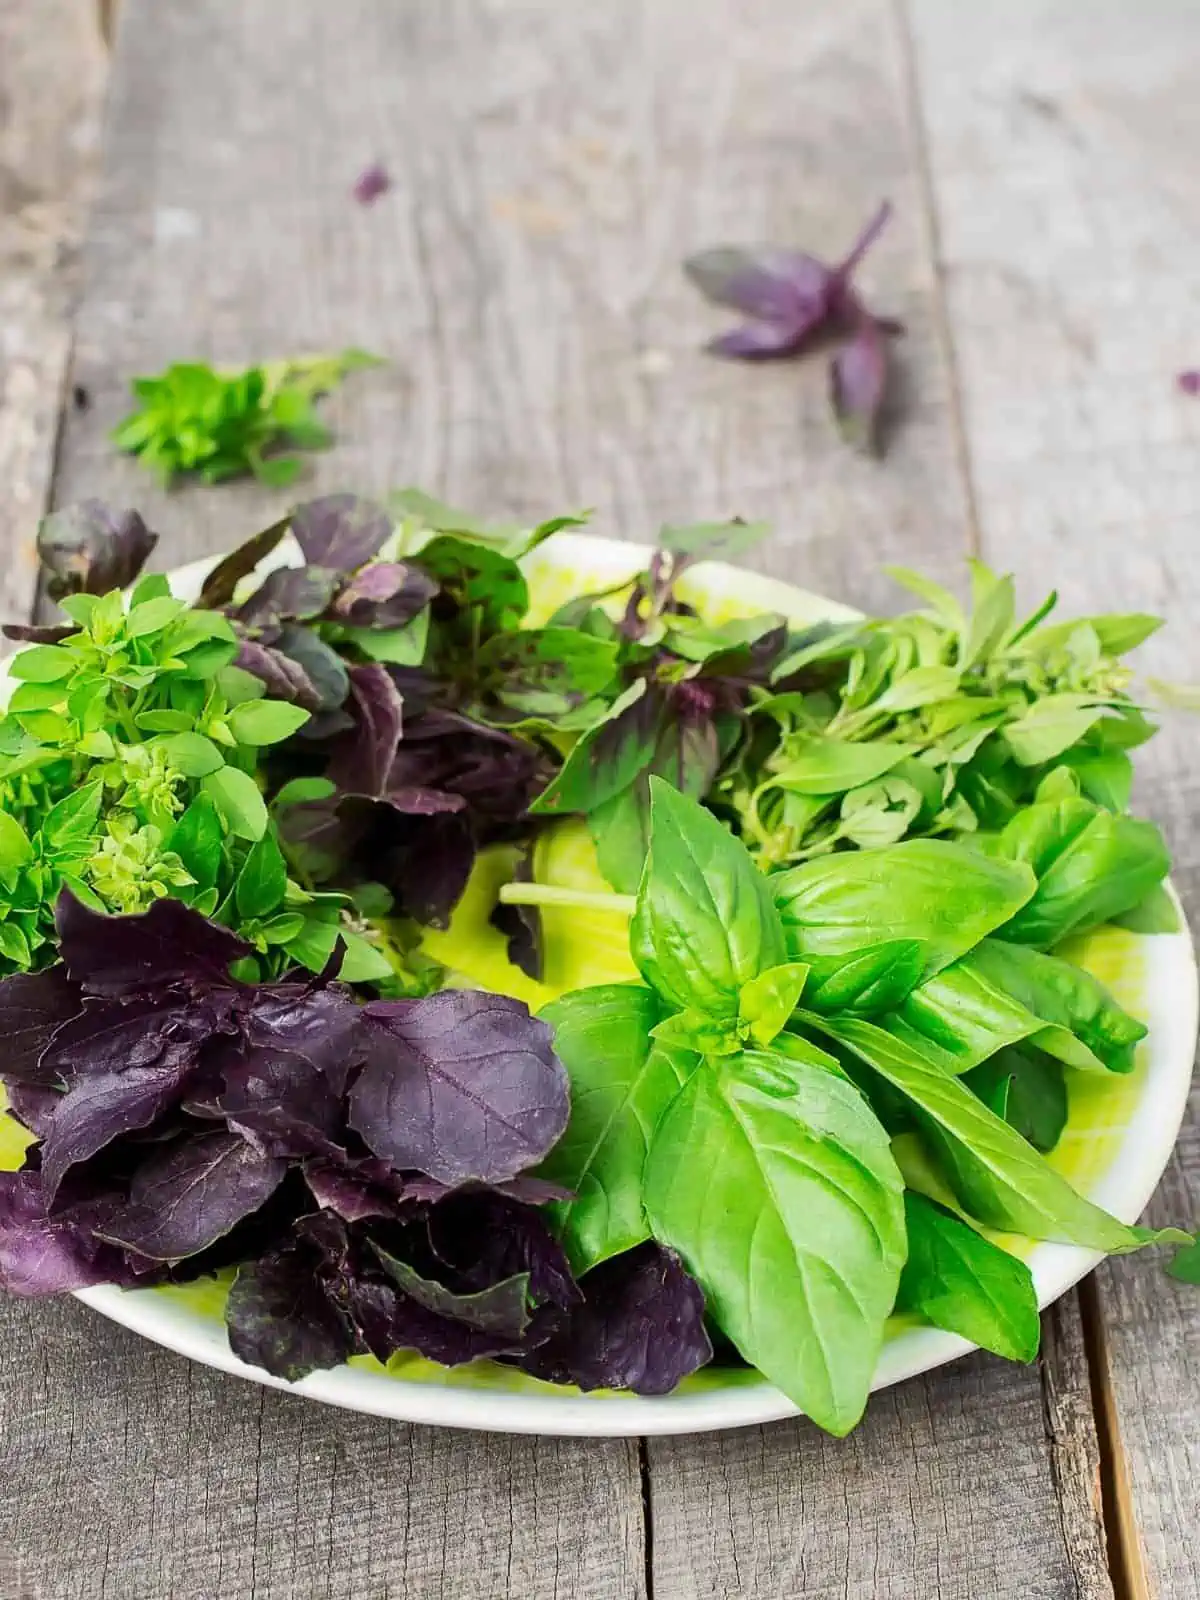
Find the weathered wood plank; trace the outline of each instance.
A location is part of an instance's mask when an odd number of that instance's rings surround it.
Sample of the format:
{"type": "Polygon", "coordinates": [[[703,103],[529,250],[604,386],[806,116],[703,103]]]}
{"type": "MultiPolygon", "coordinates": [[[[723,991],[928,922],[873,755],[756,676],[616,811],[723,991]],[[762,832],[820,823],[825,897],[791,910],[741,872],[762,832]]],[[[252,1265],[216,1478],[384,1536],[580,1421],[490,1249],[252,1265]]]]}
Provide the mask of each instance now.
{"type": "MultiPolygon", "coordinates": [[[[910,0],[969,448],[986,556],[1036,578],[1039,594],[1055,583],[1074,609],[1151,610],[1166,615],[1169,630],[1143,652],[1147,670],[1195,681],[1200,665],[1193,615],[1200,593],[1195,541],[1200,505],[1200,402],[1178,392],[1175,373],[1200,361],[1200,178],[1193,155],[1200,144],[1200,108],[1185,84],[1200,47],[1200,13],[1182,2],[1156,5],[1151,23],[1112,0],[1079,8],[1068,0],[1024,0],[978,11],[968,38],[952,0],[910,0]]],[[[1200,1558],[1193,1535],[1200,1505],[1200,1297],[1163,1276],[1161,1255],[1111,1261],[1097,1276],[1119,1470],[1132,1495],[1127,1581],[1161,1600],[1200,1593],[1200,1558]]],[[[1200,771],[1195,729],[1185,718],[1173,718],[1141,757],[1140,805],[1165,825],[1176,861],[1176,878],[1193,918],[1200,912],[1200,848],[1194,823],[1200,771]]],[[[1150,1213],[1155,1221],[1193,1222],[1200,1207],[1200,1130],[1195,1109],[1150,1213]]]]}
{"type": "MultiPolygon", "coordinates": [[[[770,516],[781,530],[760,560],[782,574],[872,605],[886,594],[876,564],[896,558],[951,576],[968,520],[898,64],[884,0],[793,7],[784,0],[621,3],[589,12],[540,0],[460,0],[441,6],[160,4],[123,6],[104,184],[89,240],[89,287],[78,325],[75,377],[94,397],[91,412],[68,418],[54,491],[62,502],[90,492],[142,504],[163,532],[166,564],[215,547],[277,511],[280,497],[243,485],[162,495],[105,444],[131,375],[191,355],[229,362],[360,342],[390,356],[389,368],[357,377],[331,409],[340,445],[313,467],[312,488],[420,481],[447,497],[504,515],[596,502],[602,528],[645,536],[663,516],[770,516]],[[839,251],[885,189],[901,204],[899,223],[866,277],[910,326],[903,353],[908,412],[883,467],[843,453],[827,420],[821,364],[749,370],[713,363],[696,348],[715,323],[678,275],[686,251],[725,238],[769,237],[839,251]],[[396,187],[368,211],[348,198],[357,169],[375,157],[389,164],[396,187]]],[[[0,1507],[14,1563],[33,1592],[78,1597],[407,1595],[636,1595],[645,1591],[640,1486],[633,1446],[490,1439],[391,1427],[278,1398],[188,1366],[69,1306],[0,1308],[0,1507]]],[[[1053,1475],[1081,1456],[1047,1421],[1038,1374],[979,1359],[879,1398],[861,1434],[836,1446],[803,1424],[651,1447],[654,1579],[659,1595],[846,1593],[857,1581],[885,1594],[1104,1596],[1087,1533],[1064,1532],[1053,1475]]],[[[1085,1392],[1066,1370],[1067,1397],[1086,1408],[1085,1392]]]]}

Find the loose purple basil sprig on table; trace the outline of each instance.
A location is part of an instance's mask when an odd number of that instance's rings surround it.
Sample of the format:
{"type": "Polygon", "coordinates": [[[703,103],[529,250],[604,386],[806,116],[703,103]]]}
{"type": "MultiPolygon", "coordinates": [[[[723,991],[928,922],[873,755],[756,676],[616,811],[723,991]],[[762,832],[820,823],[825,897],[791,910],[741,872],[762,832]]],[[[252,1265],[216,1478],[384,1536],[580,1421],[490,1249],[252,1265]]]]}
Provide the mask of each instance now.
{"type": "Polygon", "coordinates": [[[707,347],[715,354],[745,360],[777,359],[803,354],[830,337],[839,341],[829,367],[831,408],[845,440],[862,451],[873,452],[878,448],[878,428],[888,382],[889,338],[904,331],[898,322],[872,313],[854,286],[853,275],[891,216],[891,206],[882,204],[845,257],[831,267],[808,253],[771,247],[749,248],[722,245],[698,253],[683,263],[686,275],[709,301],[742,313],[750,320],[714,338],[707,347]]]}
{"type": "Polygon", "coordinates": [[[140,916],[107,918],[64,894],[58,906],[61,965],[0,981],[0,1030],[9,1041],[2,1078],[12,1111],[37,1137],[20,1172],[0,1172],[0,1288],[35,1297],[103,1283],[143,1286],[237,1268],[225,1313],[232,1347],[244,1359],[288,1380],[367,1352],[384,1361],[403,1348],[451,1366],[487,1355],[562,1382],[664,1393],[711,1356],[699,1290],[668,1250],[645,1246],[576,1281],[541,1208],[566,1192],[530,1175],[567,1126],[569,1088],[548,1029],[517,1000],[476,991],[448,991],[412,1002],[359,1004],[336,980],[336,960],[324,976],[270,984],[239,984],[228,971],[249,947],[178,901],[162,900],[140,916]]]}

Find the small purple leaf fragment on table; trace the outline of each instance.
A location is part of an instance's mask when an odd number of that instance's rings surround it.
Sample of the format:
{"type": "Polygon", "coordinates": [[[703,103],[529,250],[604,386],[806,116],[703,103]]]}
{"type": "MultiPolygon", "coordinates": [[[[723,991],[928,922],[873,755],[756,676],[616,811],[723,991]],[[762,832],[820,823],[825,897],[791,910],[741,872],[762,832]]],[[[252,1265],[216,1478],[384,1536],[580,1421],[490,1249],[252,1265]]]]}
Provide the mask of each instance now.
{"type": "Polygon", "coordinates": [[[874,453],[878,446],[878,422],[886,391],[888,372],[888,351],[887,342],[876,321],[864,312],[853,337],[836,352],[830,364],[830,394],[833,411],[843,438],[855,448],[866,453],[874,453]]]}
{"type": "Polygon", "coordinates": [[[1200,369],[1187,369],[1178,374],[1177,383],[1181,392],[1189,396],[1195,396],[1200,395],[1200,369]]]}
{"type": "Polygon", "coordinates": [[[377,161],[364,169],[355,181],[352,191],[354,199],[361,204],[370,205],[390,189],[391,179],[385,168],[377,161]]]}

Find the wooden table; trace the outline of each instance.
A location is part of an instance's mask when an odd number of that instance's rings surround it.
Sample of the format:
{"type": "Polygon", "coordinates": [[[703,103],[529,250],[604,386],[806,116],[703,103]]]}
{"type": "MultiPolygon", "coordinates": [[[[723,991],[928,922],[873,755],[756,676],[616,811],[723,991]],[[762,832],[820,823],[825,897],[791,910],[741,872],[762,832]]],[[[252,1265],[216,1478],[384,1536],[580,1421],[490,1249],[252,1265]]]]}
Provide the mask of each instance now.
{"type": "MultiPolygon", "coordinates": [[[[1161,673],[1200,674],[1193,605],[1200,604],[1200,402],[1176,391],[1176,369],[1200,363],[1200,13],[1191,0],[1018,0],[969,10],[950,0],[337,0],[125,0],[116,45],[100,193],[90,225],[70,379],[56,461],[60,321],[8,359],[0,396],[0,590],[9,615],[33,605],[30,545],[40,504],[95,494],[143,507],[172,565],[263,525],[282,500],[251,485],[160,493],[106,443],[132,377],[188,355],[225,363],[364,343],[390,358],[331,403],[338,447],[313,463],[312,489],[418,484],[487,513],[531,516],[592,503],[600,530],[648,538],[660,520],[742,514],[774,520],[762,566],[865,606],[896,603],[880,566],[899,560],[961,585],[968,552],[1020,572],[1029,599],[1056,583],[1074,607],[1162,610],[1175,626],[1146,656],[1161,673]],[[759,238],[839,252],[883,195],[898,213],[863,277],[881,305],[905,319],[899,411],[885,462],[856,459],[834,440],[820,362],[752,369],[713,362],[697,348],[718,323],[680,278],[683,255],[718,240],[759,238]],[[357,171],[381,158],[395,186],[370,209],[349,198],[357,171]]],[[[1048,1316],[1044,1356],[1030,1369],[979,1356],[877,1396],[856,1435],[834,1443],[802,1421],[695,1439],[602,1442],[494,1437],[392,1425],[299,1402],[187,1364],[67,1302],[0,1304],[0,1600],[260,1600],[398,1597],[866,1597],[870,1600],[1194,1600],[1200,1593],[1200,1294],[1165,1279],[1160,1258],[1111,1262],[1048,1316]]],[[[1192,915],[1200,913],[1199,757],[1194,726],[1170,726],[1147,752],[1140,804],[1166,824],[1192,915]]],[[[1196,1216],[1200,1138],[1190,1125],[1152,1211],[1157,1221],[1196,1216]]]]}

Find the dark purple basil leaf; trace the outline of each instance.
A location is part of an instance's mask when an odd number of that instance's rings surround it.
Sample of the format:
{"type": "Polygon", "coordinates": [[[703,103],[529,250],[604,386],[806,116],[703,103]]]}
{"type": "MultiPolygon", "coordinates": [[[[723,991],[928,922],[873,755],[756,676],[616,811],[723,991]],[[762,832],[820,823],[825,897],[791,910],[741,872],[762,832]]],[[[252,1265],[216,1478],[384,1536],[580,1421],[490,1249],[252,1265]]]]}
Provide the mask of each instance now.
{"type": "Polygon", "coordinates": [[[349,807],[341,805],[336,798],[289,805],[278,816],[278,830],[289,860],[313,884],[322,884],[339,874],[359,844],[369,823],[361,814],[349,815],[349,807]]]}
{"type": "Polygon", "coordinates": [[[887,341],[877,322],[864,312],[852,338],[833,356],[830,367],[830,390],[831,402],[838,425],[844,439],[855,448],[866,453],[874,453],[878,448],[878,425],[887,387],[888,369],[887,341]]]}
{"type": "Polygon", "coordinates": [[[266,1154],[277,1156],[300,1156],[336,1152],[341,1118],[340,1099],[323,1074],[306,1055],[254,1047],[224,1065],[224,1088],[216,1103],[231,1127],[266,1154]]]}
{"type": "Polygon", "coordinates": [[[240,1010],[241,1032],[248,1045],[270,1052],[295,1053],[307,1059],[328,1081],[336,1095],[344,1094],[348,1073],[362,1058],[365,1031],[362,1010],[343,987],[319,982],[310,984],[284,983],[253,988],[240,1010]]]}
{"type": "Polygon", "coordinates": [[[226,1302],[225,1318],[231,1350],[242,1360],[293,1383],[313,1371],[338,1366],[355,1350],[354,1334],[346,1317],[330,1300],[317,1276],[313,1252],[302,1245],[294,1244],[269,1253],[240,1268],[226,1302]]]}
{"type": "Polygon", "coordinates": [[[498,1338],[501,1348],[513,1345],[521,1339],[529,1323],[529,1275],[524,1273],[514,1275],[480,1290],[460,1293],[421,1273],[372,1240],[369,1247],[403,1294],[424,1309],[448,1320],[461,1323],[474,1331],[498,1338]]]}
{"type": "Polygon", "coordinates": [[[239,1135],[221,1132],[182,1140],[150,1158],[133,1177],[128,1208],[97,1231],[108,1240],[156,1260],[177,1261],[202,1252],[266,1202],[282,1182],[288,1162],[259,1152],[239,1135]]]}
{"type": "Polygon", "coordinates": [[[346,492],[327,496],[299,505],[292,514],[291,527],[308,564],[331,569],[344,575],[355,571],[376,556],[392,533],[392,522],[386,511],[368,500],[346,492]]]}
{"type": "Polygon", "coordinates": [[[162,1064],[134,1067],[81,1077],[60,1099],[42,1146],[42,1173],[46,1202],[52,1204],[63,1178],[70,1168],[89,1159],[121,1136],[146,1127],[179,1100],[195,1066],[195,1053],[188,1057],[171,1056],[162,1064]]]}
{"type": "Polygon", "coordinates": [[[39,1173],[31,1172],[0,1172],[0,1289],[22,1296],[53,1295],[112,1281],[122,1275],[119,1252],[95,1240],[85,1226],[70,1218],[48,1216],[39,1173]]]}
{"type": "Polygon", "coordinates": [[[605,720],[585,732],[572,750],[561,771],[531,807],[538,814],[590,813],[626,789],[652,763],[668,708],[664,689],[641,680],[616,703],[605,720]]]}
{"type": "Polygon", "coordinates": [[[337,742],[325,774],[343,793],[372,798],[382,797],[388,784],[388,778],[402,733],[402,700],[386,668],[378,664],[354,666],[349,671],[350,708],[355,718],[355,730],[337,742]]]}
{"type": "Polygon", "coordinates": [[[173,898],[158,899],[146,913],[118,917],[92,911],[64,889],[55,906],[55,922],[68,975],[94,995],[122,996],[172,983],[229,985],[228,965],[252,953],[251,948],[237,937],[173,898]]]}
{"type": "Polygon", "coordinates": [[[789,357],[795,354],[804,341],[814,332],[819,323],[803,324],[798,330],[791,325],[756,321],[745,323],[712,338],[705,347],[712,354],[733,359],[754,360],[768,360],[789,357]]]}
{"type": "Polygon", "coordinates": [[[408,828],[401,839],[394,840],[380,859],[379,880],[394,894],[397,904],[416,922],[437,928],[445,928],[468,883],[477,852],[470,824],[461,815],[432,816],[420,823],[394,813],[395,823],[408,828]]]}
{"type": "MultiPolygon", "coordinates": [[[[526,1205],[539,1206],[574,1198],[573,1192],[557,1184],[530,1174],[521,1174],[510,1180],[497,1184],[481,1185],[473,1183],[452,1187],[420,1174],[394,1175],[397,1196],[402,1199],[434,1203],[456,1196],[460,1197],[485,1191],[506,1197],[526,1205]]],[[[388,1170],[385,1163],[375,1162],[375,1166],[388,1170]]]]}
{"type": "Polygon", "coordinates": [[[237,619],[243,627],[270,630],[276,629],[286,621],[309,621],[321,616],[330,605],[337,587],[338,575],[330,569],[311,566],[278,568],[266,575],[259,587],[238,609],[237,619]]]}
{"type": "Polygon", "coordinates": [[[79,987],[68,978],[64,967],[60,964],[41,973],[13,975],[0,982],[0,1037],[3,1041],[0,1073],[6,1080],[32,1085],[51,1085],[58,1081],[56,1071],[40,1066],[42,1057],[57,1030],[79,1013],[82,1004],[79,987]]]}
{"type": "Polygon", "coordinates": [[[268,697],[296,704],[314,712],[320,704],[320,696],[304,668],[296,661],[277,649],[243,638],[240,642],[235,664],[256,677],[262,682],[268,697]]]}
{"type": "MultiPolygon", "coordinates": [[[[509,961],[533,980],[540,982],[544,969],[543,928],[540,909],[533,905],[511,905],[498,901],[490,915],[490,923],[507,939],[507,953],[509,961]]],[[[532,850],[527,848],[522,854],[513,875],[513,882],[527,883],[532,880],[532,850]]]]}
{"type": "Polygon", "coordinates": [[[1200,370],[1190,369],[1179,373],[1177,379],[1178,386],[1181,392],[1190,396],[1200,395],[1200,370]]]}
{"type": "Polygon", "coordinates": [[[468,809],[467,802],[463,796],[434,789],[415,787],[402,787],[389,790],[385,798],[387,804],[399,813],[417,817],[429,817],[462,813],[468,809]]]}
{"type": "Polygon", "coordinates": [[[158,541],[135,510],[114,511],[99,500],[89,499],[47,516],[40,525],[37,542],[39,558],[49,574],[46,591],[53,601],[78,592],[100,594],[130,585],[141,571],[158,541]]]}
{"type": "Polygon", "coordinates": [[[714,247],[692,256],[684,262],[684,273],[710,302],[733,309],[764,322],[793,325],[817,311],[823,316],[833,280],[833,271],[809,255],[772,248],[714,247]]]}
{"type": "Polygon", "coordinates": [[[203,1041],[225,1021],[213,1007],[201,1003],[191,1008],[180,995],[169,993],[120,1001],[88,998],[79,1013],[60,1028],[42,1058],[43,1067],[60,1080],[72,1083],[86,1078],[156,1065],[171,1068],[194,1060],[203,1041]]]}
{"type": "Polygon", "coordinates": [[[323,1209],[331,1210],[346,1222],[354,1223],[370,1218],[394,1218],[398,1210],[396,1198],[388,1193],[381,1185],[370,1181],[352,1166],[340,1165],[328,1160],[314,1159],[305,1162],[303,1168],[304,1178],[317,1204],[323,1209]]]}
{"type": "Polygon", "coordinates": [[[456,1191],[431,1208],[428,1215],[429,1239],[435,1260],[452,1270],[455,1286],[466,1291],[479,1290],[518,1274],[528,1274],[530,1302],[536,1307],[560,1310],[577,1304],[582,1297],[562,1248],[540,1211],[493,1188],[477,1186],[456,1191]]]}
{"type": "MultiPolygon", "coordinates": [[[[320,713],[338,713],[349,691],[349,679],[346,666],[336,652],[314,631],[297,623],[287,623],[274,642],[274,650],[292,660],[305,674],[317,696],[316,710],[320,713]]],[[[311,739],[323,738],[349,724],[349,717],[323,721],[315,718],[300,731],[303,737],[311,739]]]]}
{"type": "Polygon", "coordinates": [[[5,638],[18,642],[55,645],[79,631],[75,624],[6,624],[0,630],[5,638]]]}
{"type": "Polygon", "coordinates": [[[7,1098],[7,1111],[40,1139],[44,1139],[49,1130],[54,1113],[62,1096],[59,1089],[34,1084],[5,1080],[5,1087],[7,1098]]]}
{"type": "MultiPolygon", "coordinates": [[[[437,792],[460,797],[481,820],[509,825],[523,816],[548,779],[551,769],[543,752],[529,741],[450,711],[431,710],[407,721],[387,779],[387,797],[399,809],[416,810],[411,798],[437,792]]],[[[428,814],[428,804],[422,804],[423,814],[428,814]]]]}
{"type": "Polygon", "coordinates": [[[354,200],[364,205],[371,205],[391,188],[391,178],[381,163],[374,162],[360,173],[353,186],[352,192],[354,200]]]}
{"type": "Polygon", "coordinates": [[[205,579],[197,603],[197,608],[212,610],[219,609],[233,602],[238,584],[252,573],[257,567],[280,543],[289,526],[289,519],[285,518],[256,534],[232,551],[216,564],[205,579]]]}
{"type": "Polygon", "coordinates": [[[573,1383],[583,1389],[626,1389],[644,1395],[669,1394],[683,1378],[712,1360],[712,1346],[704,1325],[704,1294],[674,1253],[651,1241],[592,1269],[581,1280],[584,1302],[572,1309],[564,1326],[519,1359],[523,1370],[554,1383],[573,1383]]]}
{"type": "Polygon", "coordinates": [[[411,621],[437,595],[438,587],[419,567],[396,562],[381,562],[362,568],[340,592],[332,606],[332,615],[353,626],[376,628],[399,628],[411,621]]]}
{"type": "Polygon", "coordinates": [[[350,1092],[350,1122],[374,1153],[399,1168],[413,1169],[451,1185],[473,1180],[501,1182],[538,1163],[565,1128],[569,1106],[566,1073],[552,1051],[552,1030],[532,1017],[524,1004],[508,997],[473,991],[446,991],[412,1003],[375,1002],[364,1008],[373,1027],[367,1063],[350,1092]]]}

